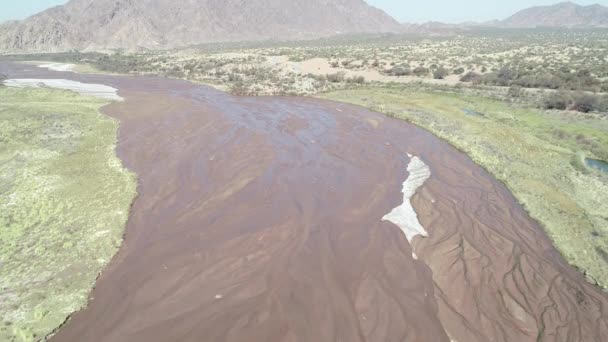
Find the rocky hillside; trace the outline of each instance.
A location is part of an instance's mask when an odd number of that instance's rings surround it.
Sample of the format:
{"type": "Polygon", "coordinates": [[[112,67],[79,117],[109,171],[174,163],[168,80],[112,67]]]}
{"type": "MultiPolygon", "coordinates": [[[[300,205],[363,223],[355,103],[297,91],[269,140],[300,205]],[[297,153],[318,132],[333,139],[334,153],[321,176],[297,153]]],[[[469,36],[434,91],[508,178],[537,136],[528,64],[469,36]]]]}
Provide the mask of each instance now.
{"type": "Polygon", "coordinates": [[[555,27],[580,28],[608,27],[608,8],[600,5],[581,6],[571,2],[565,2],[555,5],[534,7],[520,11],[512,16],[503,21],[499,22],[499,27],[516,28],[555,27]]]}
{"type": "Polygon", "coordinates": [[[140,48],[155,49],[178,47],[210,42],[277,39],[302,39],[329,36],[342,33],[371,32],[392,32],[400,30],[400,25],[391,17],[382,11],[370,6],[362,0],[181,0],[72,0],[65,5],[52,8],[22,21],[0,24],[0,51],[10,52],[61,51],[73,49],[86,50],[117,48],[136,49],[140,48]]]}

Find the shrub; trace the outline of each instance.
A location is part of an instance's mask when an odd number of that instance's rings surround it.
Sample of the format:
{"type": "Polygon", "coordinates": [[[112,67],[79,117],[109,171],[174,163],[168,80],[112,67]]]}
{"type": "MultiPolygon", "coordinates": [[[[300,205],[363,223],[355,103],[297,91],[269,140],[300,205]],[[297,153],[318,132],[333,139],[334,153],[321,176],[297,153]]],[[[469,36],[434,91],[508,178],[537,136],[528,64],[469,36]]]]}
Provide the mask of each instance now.
{"type": "Polygon", "coordinates": [[[545,98],[544,103],[544,108],[549,109],[565,110],[569,108],[572,102],[572,98],[571,98],[570,94],[564,91],[557,91],[559,92],[554,92],[550,94],[545,98]]]}
{"type": "Polygon", "coordinates": [[[601,97],[600,96],[598,106],[598,110],[602,112],[608,112],[608,95],[605,95],[601,97]]]}
{"type": "Polygon", "coordinates": [[[350,83],[354,83],[361,84],[365,83],[365,77],[363,76],[353,76],[352,78],[348,79],[349,84],[350,83]]]}
{"type": "Polygon", "coordinates": [[[449,71],[442,66],[439,66],[433,73],[433,78],[436,79],[444,79],[448,74],[449,76],[449,71]]]}
{"type": "Polygon", "coordinates": [[[470,71],[461,77],[460,80],[462,82],[473,82],[475,83],[480,81],[481,75],[478,74],[472,71],[470,71]]]}
{"type": "Polygon", "coordinates": [[[242,76],[234,72],[233,71],[230,75],[229,73],[228,80],[230,82],[241,82],[242,80],[242,76]]]}
{"type": "Polygon", "coordinates": [[[345,72],[336,72],[338,73],[331,74],[327,74],[326,77],[329,82],[335,83],[339,83],[344,81],[345,79],[345,72]]]}
{"type": "Polygon", "coordinates": [[[388,70],[386,73],[392,76],[406,76],[411,74],[411,73],[410,69],[402,66],[396,66],[398,67],[394,67],[388,70]]]}
{"type": "Polygon", "coordinates": [[[291,56],[290,56],[288,60],[292,62],[300,62],[304,61],[304,57],[302,56],[297,55],[293,55],[291,56]]]}
{"type": "Polygon", "coordinates": [[[238,81],[231,86],[231,91],[233,94],[241,96],[250,95],[250,91],[248,87],[241,81],[238,81]]]}
{"type": "Polygon", "coordinates": [[[583,93],[577,93],[574,97],[573,103],[572,105],[572,109],[580,112],[587,113],[598,109],[599,102],[597,96],[589,94],[583,93]]]}
{"type": "Polygon", "coordinates": [[[429,74],[429,70],[426,68],[419,66],[420,67],[416,67],[413,71],[413,74],[420,77],[421,76],[426,76],[429,74]]]}
{"type": "Polygon", "coordinates": [[[516,85],[514,85],[509,88],[508,93],[509,96],[515,98],[521,97],[523,91],[521,87],[516,85]]]}
{"type": "Polygon", "coordinates": [[[462,75],[465,71],[465,69],[461,67],[458,68],[453,70],[453,74],[458,75],[462,75]]]}

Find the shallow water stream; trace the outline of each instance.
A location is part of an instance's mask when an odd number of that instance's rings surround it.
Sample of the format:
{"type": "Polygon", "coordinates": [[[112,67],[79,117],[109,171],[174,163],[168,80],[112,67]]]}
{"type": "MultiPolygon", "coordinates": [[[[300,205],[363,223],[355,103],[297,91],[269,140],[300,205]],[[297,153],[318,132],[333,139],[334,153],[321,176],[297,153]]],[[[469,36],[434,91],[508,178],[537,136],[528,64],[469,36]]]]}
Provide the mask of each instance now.
{"type": "Polygon", "coordinates": [[[53,78],[108,85],[117,89],[125,101],[104,107],[105,113],[121,120],[117,155],[139,176],[139,197],[132,208],[125,243],[92,292],[89,307],[75,314],[58,332],[53,341],[337,341],[569,341],[608,341],[608,298],[563,260],[539,226],[532,220],[504,186],[459,151],[420,128],[359,107],[310,98],[280,97],[239,97],[183,81],[158,78],[85,75],[44,70],[31,66],[0,63],[0,72],[12,78],[53,78]],[[409,244],[401,228],[381,218],[403,202],[402,185],[408,176],[408,153],[420,157],[433,172],[410,201],[429,237],[416,236],[409,244]]]}

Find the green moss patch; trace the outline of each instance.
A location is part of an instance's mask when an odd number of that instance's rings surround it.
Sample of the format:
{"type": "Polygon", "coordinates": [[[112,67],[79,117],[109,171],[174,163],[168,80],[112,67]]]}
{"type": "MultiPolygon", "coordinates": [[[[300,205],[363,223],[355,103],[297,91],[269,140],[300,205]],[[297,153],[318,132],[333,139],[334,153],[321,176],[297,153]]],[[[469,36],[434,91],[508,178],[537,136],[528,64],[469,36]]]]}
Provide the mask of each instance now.
{"type": "Polygon", "coordinates": [[[106,101],[65,91],[46,89],[16,89],[0,87],[0,318],[0,341],[26,341],[42,339],[63,323],[70,314],[86,305],[88,295],[99,273],[117,251],[121,244],[130,206],[136,191],[136,181],[134,175],[124,169],[115,154],[118,122],[98,112],[106,101]]]}

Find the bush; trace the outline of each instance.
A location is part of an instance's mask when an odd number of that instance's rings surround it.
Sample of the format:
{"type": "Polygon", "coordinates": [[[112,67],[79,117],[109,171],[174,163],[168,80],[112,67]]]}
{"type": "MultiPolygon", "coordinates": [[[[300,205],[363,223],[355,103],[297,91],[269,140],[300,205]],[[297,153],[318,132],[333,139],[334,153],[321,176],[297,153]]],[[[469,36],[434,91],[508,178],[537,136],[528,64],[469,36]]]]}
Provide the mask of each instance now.
{"type": "Polygon", "coordinates": [[[470,71],[461,77],[460,80],[462,82],[471,82],[475,83],[480,81],[481,75],[478,74],[472,71],[470,71]]]}
{"type": "Polygon", "coordinates": [[[345,79],[345,72],[336,72],[338,73],[331,74],[327,74],[326,77],[329,82],[335,83],[339,83],[344,81],[345,79]]]}
{"type": "Polygon", "coordinates": [[[588,113],[594,111],[608,111],[608,97],[604,96],[600,96],[592,94],[580,92],[573,94],[566,91],[559,91],[551,94],[544,99],[544,106],[546,109],[573,110],[584,113],[588,113]]]}
{"type": "Polygon", "coordinates": [[[388,70],[386,73],[391,76],[407,76],[411,74],[411,72],[408,68],[400,66],[396,66],[398,67],[394,67],[388,70]]]}
{"type": "Polygon", "coordinates": [[[426,68],[419,66],[420,67],[416,67],[413,71],[413,74],[420,77],[421,76],[426,76],[429,74],[429,70],[426,68]]]}
{"type": "Polygon", "coordinates": [[[598,110],[602,112],[608,112],[608,95],[605,95],[601,97],[600,96],[598,106],[598,110]]]}
{"type": "Polygon", "coordinates": [[[433,78],[436,79],[444,79],[448,74],[449,76],[449,71],[442,66],[438,68],[433,72],[433,78]]]}
{"type": "Polygon", "coordinates": [[[228,81],[233,83],[236,82],[241,82],[242,80],[242,76],[234,72],[232,72],[228,77],[228,81]]]}
{"type": "Polygon", "coordinates": [[[465,71],[465,69],[461,67],[458,68],[454,70],[453,69],[453,74],[458,75],[462,75],[465,71]]]}
{"type": "Polygon", "coordinates": [[[544,103],[544,108],[549,109],[565,110],[569,108],[572,102],[572,98],[571,98],[570,94],[564,91],[557,91],[559,92],[554,92],[545,98],[544,103]]]}
{"type": "Polygon", "coordinates": [[[347,81],[350,83],[354,83],[361,84],[365,83],[365,77],[363,76],[353,76],[353,77],[348,79],[347,81]]]}
{"type": "Polygon", "coordinates": [[[579,93],[574,96],[573,104],[572,105],[572,109],[580,112],[587,113],[598,109],[599,100],[597,96],[589,94],[583,93],[579,93]]]}
{"type": "Polygon", "coordinates": [[[516,85],[514,85],[509,88],[508,93],[509,96],[515,98],[521,97],[523,91],[521,87],[516,85]]]}

